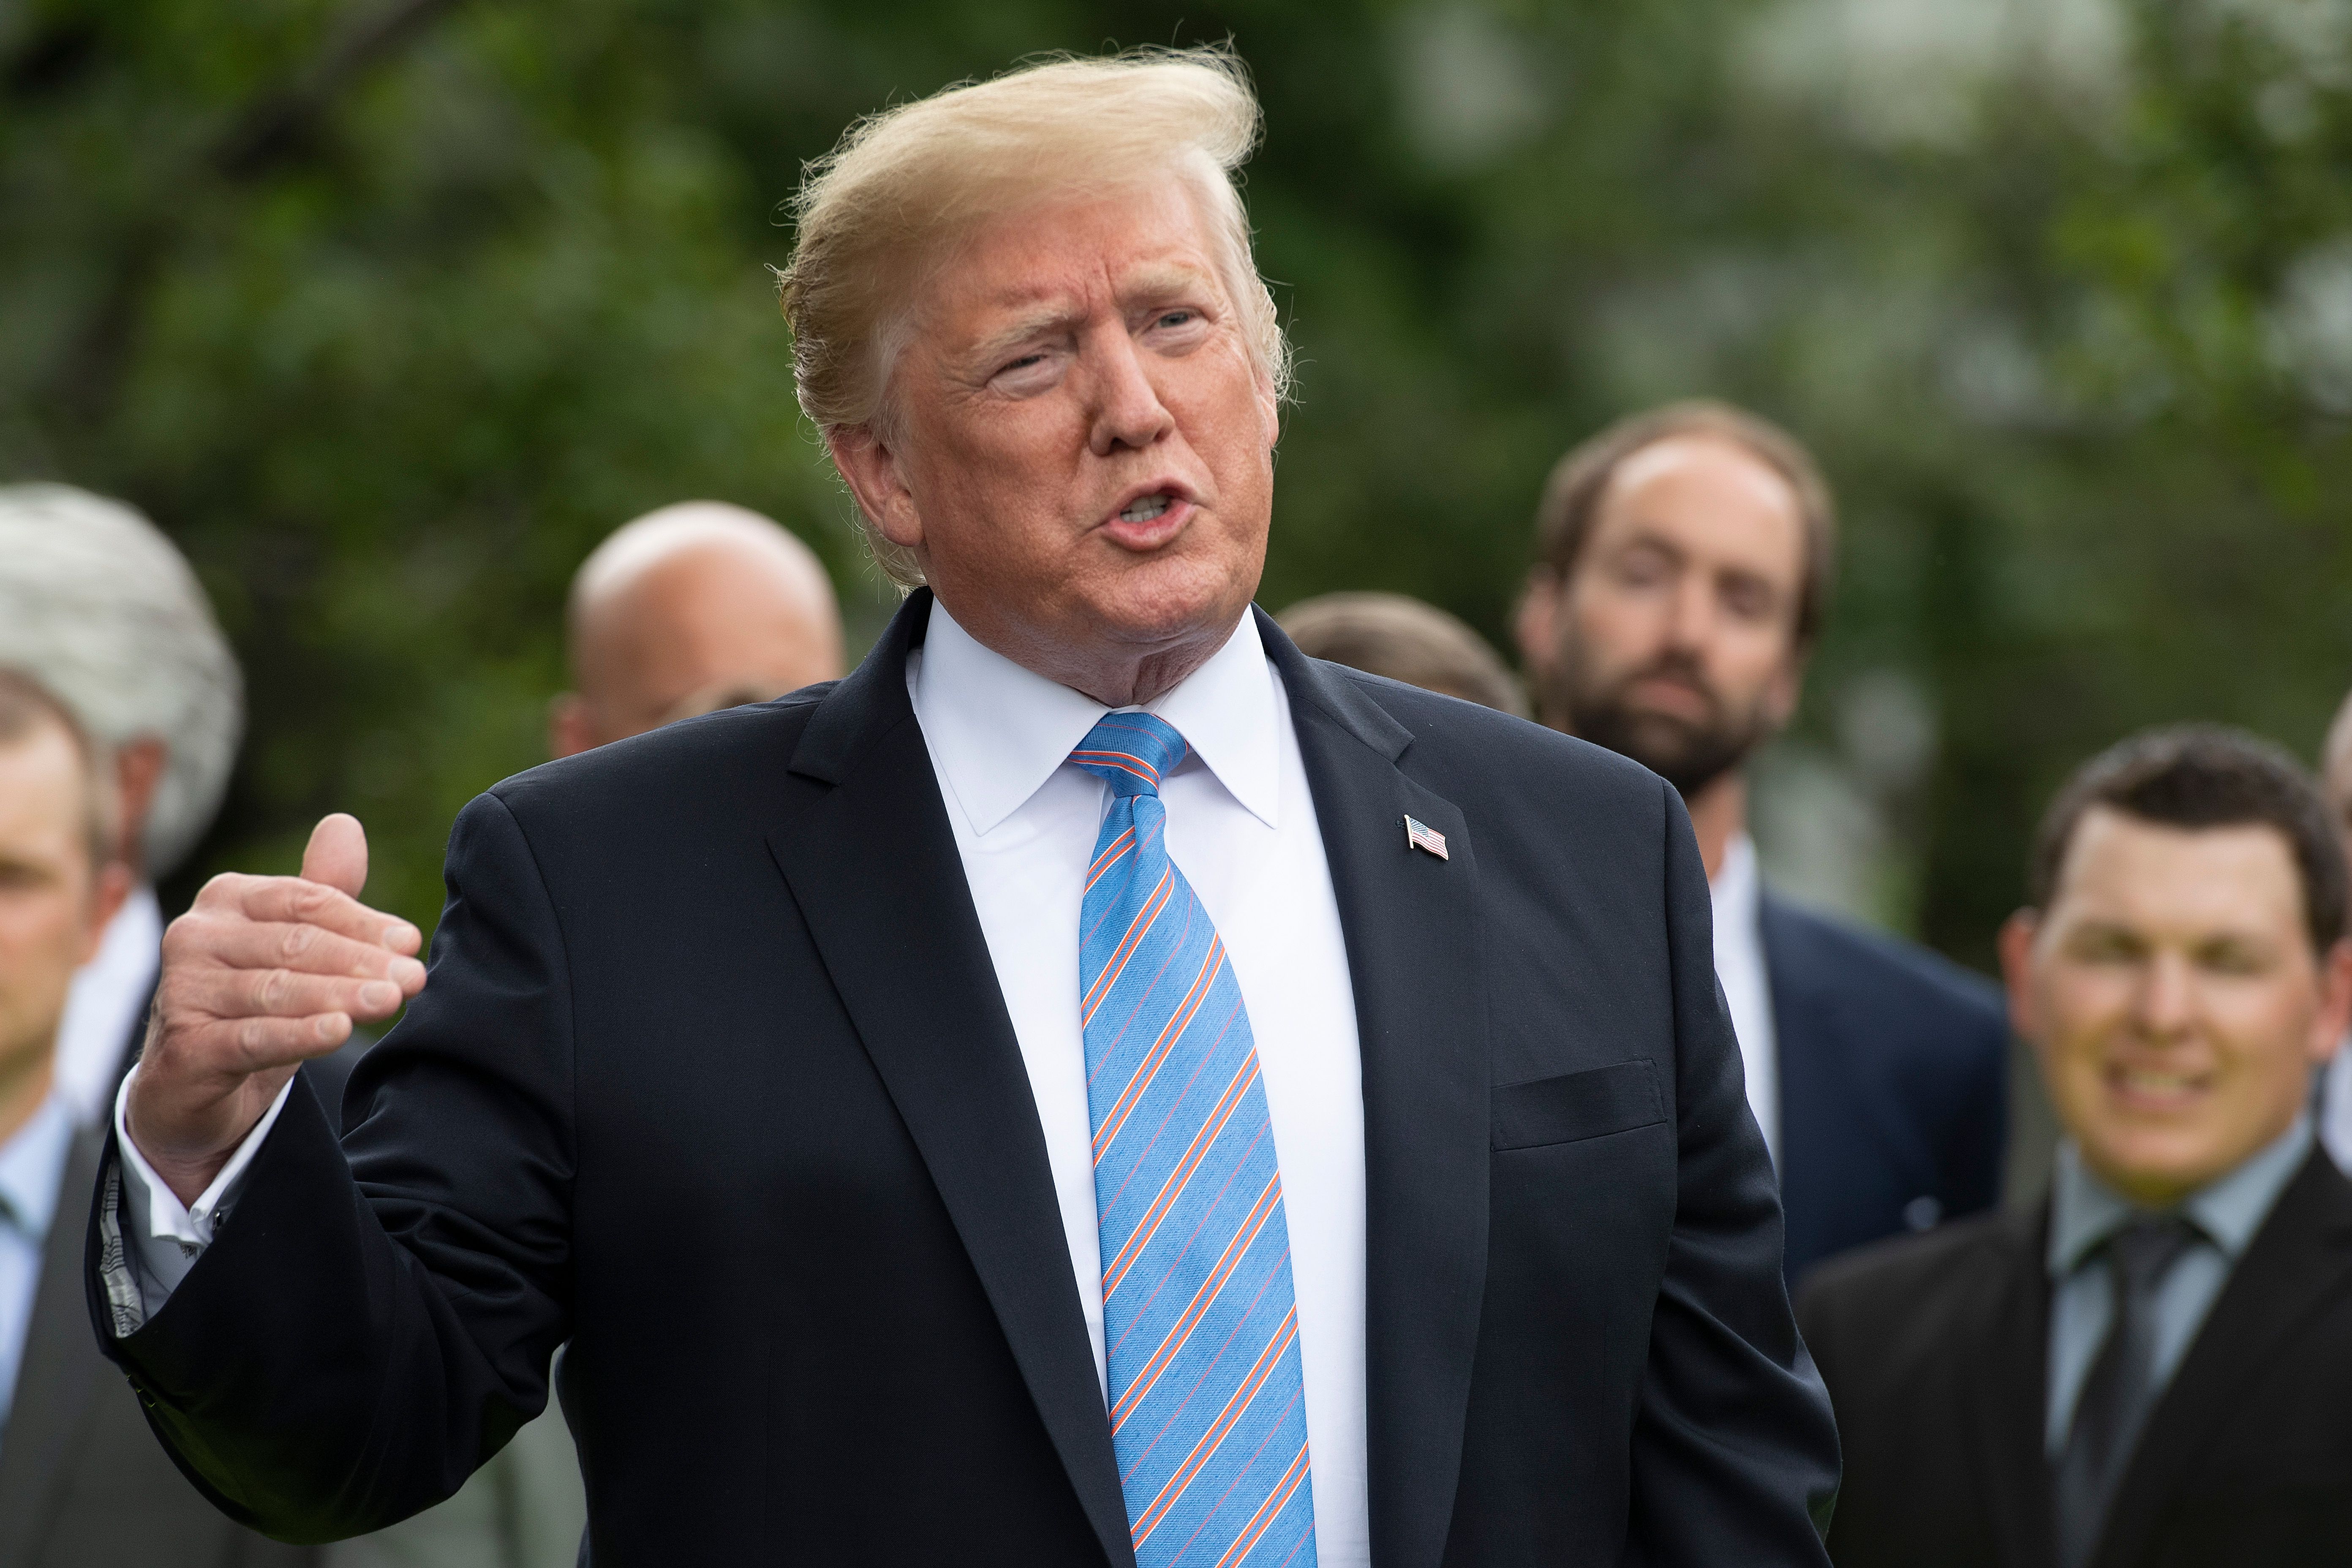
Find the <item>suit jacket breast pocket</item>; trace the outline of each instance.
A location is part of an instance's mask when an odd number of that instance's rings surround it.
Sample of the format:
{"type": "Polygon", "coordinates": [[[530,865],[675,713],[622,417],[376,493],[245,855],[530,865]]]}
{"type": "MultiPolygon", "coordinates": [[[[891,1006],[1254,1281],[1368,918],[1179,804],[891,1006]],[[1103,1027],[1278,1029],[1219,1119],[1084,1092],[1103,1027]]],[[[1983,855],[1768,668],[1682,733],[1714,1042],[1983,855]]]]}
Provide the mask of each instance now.
{"type": "Polygon", "coordinates": [[[1653,1062],[1644,1058],[1543,1079],[1497,1087],[1491,1091],[1492,1150],[1500,1151],[1570,1142],[1664,1123],[1666,1120],[1653,1062]]]}

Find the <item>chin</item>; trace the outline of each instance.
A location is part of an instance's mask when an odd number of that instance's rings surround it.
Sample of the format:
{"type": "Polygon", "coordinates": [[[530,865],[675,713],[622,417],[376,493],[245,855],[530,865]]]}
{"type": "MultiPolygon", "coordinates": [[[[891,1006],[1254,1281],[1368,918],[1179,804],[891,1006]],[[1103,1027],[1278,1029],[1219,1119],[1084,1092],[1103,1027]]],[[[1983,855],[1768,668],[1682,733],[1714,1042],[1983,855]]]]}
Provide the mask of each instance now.
{"type": "Polygon", "coordinates": [[[1087,597],[1100,622],[1130,640],[1147,643],[1178,640],[1205,630],[1227,630],[1250,601],[1250,587],[1235,584],[1230,573],[1209,569],[1201,563],[1177,560],[1139,563],[1087,597]]]}
{"type": "Polygon", "coordinates": [[[2210,1139],[2125,1134],[2104,1142],[2094,1163],[2103,1167],[2102,1175],[2129,1196],[2143,1193],[2184,1195],[2226,1172],[2229,1163],[2219,1158],[2210,1139]]]}

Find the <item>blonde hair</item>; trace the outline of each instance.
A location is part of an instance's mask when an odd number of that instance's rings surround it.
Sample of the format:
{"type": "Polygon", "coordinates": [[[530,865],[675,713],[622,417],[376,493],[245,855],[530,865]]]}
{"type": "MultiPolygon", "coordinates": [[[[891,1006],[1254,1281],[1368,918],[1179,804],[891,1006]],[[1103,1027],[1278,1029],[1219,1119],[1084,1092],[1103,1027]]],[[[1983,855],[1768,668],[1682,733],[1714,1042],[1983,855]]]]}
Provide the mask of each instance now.
{"type": "MultiPolygon", "coordinates": [[[[780,277],[782,310],[793,331],[796,393],[803,410],[823,433],[888,426],[888,376],[906,339],[908,308],[923,281],[955,243],[988,217],[1053,195],[1114,189],[1171,173],[1191,184],[1212,232],[1223,284],[1239,314],[1252,362],[1281,397],[1288,392],[1291,356],[1271,296],[1255,267],[1248,220],[1233,176],[1260,138],[1261,111],[1239,57],[1223,47],[1136,50],[1107,58],[1052,57],[982,83],[962,83],[856,121],[831,153],[809,165],[792,205],[798,229],[794,255],[780,277]]],[[[866,539],[877,563],[902,587],[920,584],[922,573],[909,552],[889,543],[867,518],[866,539]]]]}

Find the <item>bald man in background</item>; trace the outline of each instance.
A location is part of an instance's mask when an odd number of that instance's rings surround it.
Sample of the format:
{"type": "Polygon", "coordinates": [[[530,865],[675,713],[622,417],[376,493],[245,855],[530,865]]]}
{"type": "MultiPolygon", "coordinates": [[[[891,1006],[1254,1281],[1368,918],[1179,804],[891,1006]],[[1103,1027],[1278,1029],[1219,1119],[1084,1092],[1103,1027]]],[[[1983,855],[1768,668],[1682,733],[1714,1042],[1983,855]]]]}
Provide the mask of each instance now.
{"type": "Polygon", "coordinates": [[[771,520],[727,502],[692,501],[662,508],[618,529],[583,563],[573,580],[566,615],[570,664],[576,689],[557,697],[551,711],[551,752],[560,758],[719,709],[768,700],[844,673],[843,638],[835,593],[824,565],[803,542],[771,520]]]}
{"type": "MultiPolygon", "coordinates": [[[[818,557],[797,537],[763,515],[721,501],[690,501],[665,507],[620,527],[593,552],[572,578],[566,611],[567,656],[574,689],[555,698],[550,710],[550,751],[562,758],[722,708],[767,700],[844,674],[841,621],[830,577],[818,557]]],[[[551,1404],[447,1501],[389,1529],[327,1548],[327,1568],[569,1568],[579,1556],[586,1515],[576,1450],[560,1409],[551,1404]]]]}

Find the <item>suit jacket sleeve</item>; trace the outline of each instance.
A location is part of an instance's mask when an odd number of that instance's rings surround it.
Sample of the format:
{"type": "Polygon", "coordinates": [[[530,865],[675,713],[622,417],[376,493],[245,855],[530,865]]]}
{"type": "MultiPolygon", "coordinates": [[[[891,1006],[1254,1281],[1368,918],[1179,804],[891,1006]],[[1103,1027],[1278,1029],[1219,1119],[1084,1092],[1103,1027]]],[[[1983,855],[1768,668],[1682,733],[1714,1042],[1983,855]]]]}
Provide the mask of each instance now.
{"type": "Polygon", "coordinates": [[[230,1515],[286,1541],[329,1541],[382,1527],[445,1499],[545,1404],[548,1359],[567,1333],[572,1126],[571,995],[561,930],[520,828],[496,795],[482,795],[460,814],[449,845],[446,900],[425,986],[400,1025],[355,1070],[345,1144],[303,1079],[250,1166],[245,1189],[208,1249],[165,1304],[132,1334],[116,1339],[93,1291],[101,1344],[142,1391],[152,1424],[187,1471],[230,1515]]]}
{"type": "Polygon", "coordinates": [[[1781,1273],[1783,1227],[1770,1160],[1747,1100],[1741,1060],[1712,963],[1712,899],[1680,796],[1666,786],[1666,916],[1675,1020],[1678,1206],[1651,1329],[1649,1360],[1633,1429],[1629,1564],[1827,1563],[1822,1542],[1839,1478],[1838,1443],[1825,1389],[1796,1331],[1781,1273]]]}

